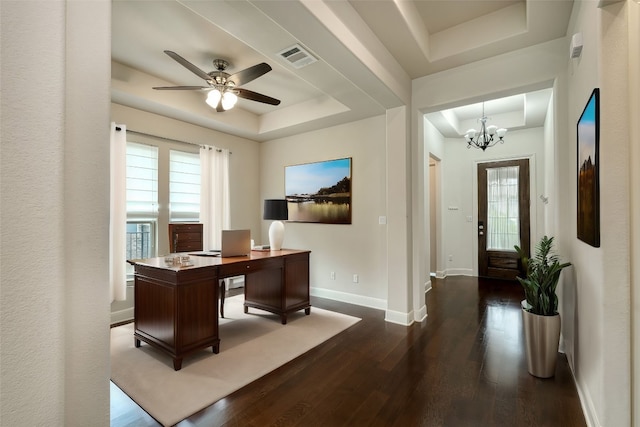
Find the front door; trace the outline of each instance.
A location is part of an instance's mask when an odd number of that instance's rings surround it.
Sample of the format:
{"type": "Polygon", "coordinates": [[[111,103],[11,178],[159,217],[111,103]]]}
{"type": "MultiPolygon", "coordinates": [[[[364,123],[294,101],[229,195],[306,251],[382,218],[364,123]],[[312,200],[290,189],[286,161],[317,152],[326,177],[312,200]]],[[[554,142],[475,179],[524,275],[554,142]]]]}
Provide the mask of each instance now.
{"type": "Polygon", "coordinates": [[[505,161],[478,164],[478,266],[479,276],[500,279],[514,280],[519,273],[519,259],[513,246],[518,245],[528,253],[530,244],[529,203],[530,198],[529,181],[529,159],[524,159],[505,161]]]}

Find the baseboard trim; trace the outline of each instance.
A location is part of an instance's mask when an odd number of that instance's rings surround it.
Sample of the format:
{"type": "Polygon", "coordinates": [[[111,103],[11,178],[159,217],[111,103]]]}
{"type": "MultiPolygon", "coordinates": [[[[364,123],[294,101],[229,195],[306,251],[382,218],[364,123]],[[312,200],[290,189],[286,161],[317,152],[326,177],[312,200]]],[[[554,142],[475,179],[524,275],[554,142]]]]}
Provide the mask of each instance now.
{"type": "MultiPolygon", "coordinates": [[[[574,382],[576,385],[576,387],[584,414],[587,427],[601,427],[601,425],[597,419],[597,414],[594,407],[593,403],[588,394],[586,394],[580,384],[573,375],[574,382]]],[[[573,370],[571,369],[572,374],[574,374],[573,370]]]]}
{"type": "Polygon", "coordinates": [[[387,306],[387,301],[381,299],[352,294],[323,288],[314,287],[310,287],[310,294],[313,296],[330,299],[338,301],[382,310],[386,310],[387,306]]]}
{"type": "Polygon", "coordinates": [[[113,312],[111,312],[111,325],[125,323],[129,322],[134,320],[134,307],[130,307],[125,309],[113,312]]]}
{"type": "Polygon", "coordinates": [[[428,316],[426,306],[426,304],[425,303],[419,310],[415,312],[416,314],[414,320],[417,322],[421,322],[425,320],[426,320],[427,316],[428,316]]]}
{"type": "Polygon", "coordinates": [[[319,297],[352,304],[385,311],[385,321],[405,326],[409,326],[415,321],[420,322],[426,319],[427,315],[426,305],[423,305],[418,311],[412,310],[407,313],[390,310],[387,309],[387,301],[381,299],[352,294],[323,288],[311,287],[310,292],[311,296],[319,297]]]}
{"type": "Polygon", "coordinates": [[[431,279],[424,284],[424,291],[425,293],[432,289],[432,284],[431,279]]]}
{"type": "Polygon", "coordinates": [[[444,277],[451,276],[474,276],[473,271],[472,269],[458,268],[454,269],[449,269],[444,273],[444,277]]]}
{"type": "Polygon", "coordinates": [[[412,310],[408,313],[396,312],[398,311],[385,310],[385,321],[388,322],[404,326],[408,326],[414,322],[414,315],[412,310]]]}

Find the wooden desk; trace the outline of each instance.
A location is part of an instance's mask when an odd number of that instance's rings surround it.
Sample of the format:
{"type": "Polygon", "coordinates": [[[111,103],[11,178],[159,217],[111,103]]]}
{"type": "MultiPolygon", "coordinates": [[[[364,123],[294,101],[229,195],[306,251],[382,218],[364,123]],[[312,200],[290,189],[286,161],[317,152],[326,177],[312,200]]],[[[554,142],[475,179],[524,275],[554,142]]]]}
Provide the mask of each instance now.
{"type": "Polygon", "coordinates": [[[246,314],[251,307],[279,314],[282,324],[286,324],[289,313],[304,309],[306,314],[310,314],[309,285],[309,251],[282,250],[267,252],[252,251],[250,256],[229,258],[190,256],[190,266],[167,265],[164,257],[130,261],[135,266],[134,313],[134,341],[137,348],[142,341],[172,356],[175,371],[181,369],[183,357],[198,350],[211,346],[214,353],[219,353],[218,303],[219,291],[218,280],[222,278],[245,275],[244,310],[246,314]]]}

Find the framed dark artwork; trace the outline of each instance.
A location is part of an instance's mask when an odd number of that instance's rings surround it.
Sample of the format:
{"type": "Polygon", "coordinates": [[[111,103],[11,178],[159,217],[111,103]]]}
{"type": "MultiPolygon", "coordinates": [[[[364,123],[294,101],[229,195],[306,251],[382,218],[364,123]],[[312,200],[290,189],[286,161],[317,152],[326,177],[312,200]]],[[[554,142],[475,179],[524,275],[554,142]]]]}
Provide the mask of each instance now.
{"type": "Polygon", "coordinates": [[[351,188],[351,178],[352,158],[347,158],[337,159],[289,166],[285,166],[285,194],[288,204],[288,221],[299,222],[337,224],[351,224],[352,193],[351,188]]]}
{"type": "Polygon", "coordinates": [[[577,237],[591,246],[600,247],[600,212],[599,189],[599,117],[600,113],[599,98],[599,89],[595,88],[591,94],[587,103],[577,123],[577,237]]]}

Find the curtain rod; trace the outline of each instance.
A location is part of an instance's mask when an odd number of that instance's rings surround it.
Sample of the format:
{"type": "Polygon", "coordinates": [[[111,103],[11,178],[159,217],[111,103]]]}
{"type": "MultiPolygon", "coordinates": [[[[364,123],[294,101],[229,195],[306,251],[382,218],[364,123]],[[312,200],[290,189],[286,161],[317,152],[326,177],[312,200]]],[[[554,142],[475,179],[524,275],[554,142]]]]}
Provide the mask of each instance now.
{"type": "MultiPolygon", "coordinates": [[[[145,136],[156,138],[163,140],[193,145],[197,145],[201,147],[207,147],[212,148],[203,144],[197,144],[179,140],[164,137],[156,135],[146,133],[129,129],[127,129],[127,133],[128,132],[140,135],[145,136]]],[[[115,128],[116,131],[121,131],[122,129],[121,127],[117,126],[115,128]]],[[[216,147],[217,151],[222,151],[222,150],[216,147]]],[[[232,154],[231,150],[228,154],[232,154]]]]}

